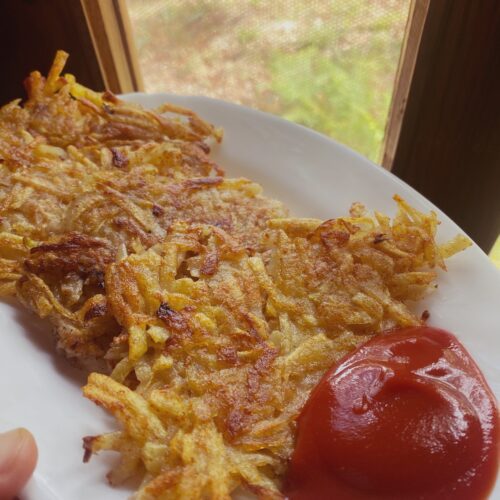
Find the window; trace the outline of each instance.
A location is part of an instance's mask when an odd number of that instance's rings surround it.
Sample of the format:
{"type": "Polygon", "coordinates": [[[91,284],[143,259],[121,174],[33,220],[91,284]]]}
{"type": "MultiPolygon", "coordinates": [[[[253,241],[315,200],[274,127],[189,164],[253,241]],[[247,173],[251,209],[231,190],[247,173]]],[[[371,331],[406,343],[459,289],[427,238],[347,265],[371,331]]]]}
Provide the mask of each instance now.
{"type": "MultiPolygon", "coordinates": [[[[500,24],[500,12],[494,3],[463,0],[184,0],[81,0],[95,52],[93,67],[98,63],[105,85],[117,93],[139,90],[208,95],[238,102],[278,114],[332,136],[387,168],[414,187],[456,221],[484,250],[489,251],[499,233],[500,222],[498,126],[500,105],[497,38],[500,24]]],[[[67,19],[55,6],[51,17],[67,19]]],[[[33,9],[31,13],[35,20],[46,11],[33,9]]],[[[58,0],[65,7],[80,4],[58,0]]]]}
{"type": "Polygon", "coordinates": [[[380,163],[385,129],[410,4],[409,0],[172,0],[126,0],[145,91],[206,95],[239,103],[283,116],[335,138],[375,161],[380,163]]]}

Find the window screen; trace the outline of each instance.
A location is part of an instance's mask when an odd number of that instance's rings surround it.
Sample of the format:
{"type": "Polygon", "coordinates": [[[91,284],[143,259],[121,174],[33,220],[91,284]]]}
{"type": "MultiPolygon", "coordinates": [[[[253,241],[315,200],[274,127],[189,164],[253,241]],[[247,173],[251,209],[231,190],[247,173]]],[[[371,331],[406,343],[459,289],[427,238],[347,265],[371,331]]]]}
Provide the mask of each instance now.
{"type": "Polygon", "coordinates": [[[383,136],[409,8],[410,0],[150,0],[127,0],[133,30],[146,91],[210,96],[239,103],[273,113],[315,129],[344,143],[375,161],[380,159],[383,136]]]}

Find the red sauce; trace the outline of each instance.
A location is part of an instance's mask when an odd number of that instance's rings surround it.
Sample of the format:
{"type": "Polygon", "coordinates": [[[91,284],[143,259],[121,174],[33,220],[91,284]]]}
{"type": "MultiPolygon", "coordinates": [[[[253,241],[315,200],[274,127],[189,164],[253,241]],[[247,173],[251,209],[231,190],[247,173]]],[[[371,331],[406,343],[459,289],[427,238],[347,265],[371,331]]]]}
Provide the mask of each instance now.
{"type": "Polygon", "coordinates": [[[332,367],[313,391],[299,418],[297,440],[285,484],[285,493],[290,500],[397,499],[412,500],[485,499],[495,482],[498,465],[498,412],[495,399],[478,368],[465,349],[454,336],[442,330],[426,327],[414,327],[400,330],[376,337],[332,367]]]}

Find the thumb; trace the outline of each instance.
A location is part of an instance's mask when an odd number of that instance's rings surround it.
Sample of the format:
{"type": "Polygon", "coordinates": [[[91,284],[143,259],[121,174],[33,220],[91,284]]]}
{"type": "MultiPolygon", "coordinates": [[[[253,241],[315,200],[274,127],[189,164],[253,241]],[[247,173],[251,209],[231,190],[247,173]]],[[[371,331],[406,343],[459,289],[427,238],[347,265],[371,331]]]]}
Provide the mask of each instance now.
{"type": "Polygon", "coordinates": [[[0,435],[0,499],[10,499],[20,492],[32,474],[36,464],[38,454],[36,444],[34,439],[30,432],[25,429],[16,429],[0,435]]]}

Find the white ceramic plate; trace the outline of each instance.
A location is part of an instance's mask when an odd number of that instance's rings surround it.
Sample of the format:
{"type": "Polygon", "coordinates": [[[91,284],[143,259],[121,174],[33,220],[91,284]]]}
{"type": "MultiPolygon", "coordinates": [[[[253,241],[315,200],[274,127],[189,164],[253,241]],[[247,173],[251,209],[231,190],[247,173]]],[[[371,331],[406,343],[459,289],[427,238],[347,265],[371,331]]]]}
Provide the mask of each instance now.
{"type": "MultiPolygon", "coordinates": [[[[204,118],[225,128],[224,142],[214,150],[215,159],[226,169],[228,176],[246,176],[264,186],[265,194],[283,200],[296,215],[329,218],[346,214],[352,201],[362,201],[367,207],[394,214],[395,205],[391,198],[397,192],[419,210],[436,210],[442,223],[439,232],[440,241],[449,238],[461,231],[453,222],[417,192],[386,171],[345,147],[317,133],[275,117],[236,105],[201,97],[181,97],[164,94],[130,94],[127,99],[152,108],[168,100],[193,109],[204,118]]],[[[111,500],[129,498],[130,488],[113,489],[106,484],[105,473],[116,458],[110,454],[102,454],[83,465],[81,437],[113,429],[113,420],[81,395],[80,387],[85,383],[84,375],[71,367],[54,353],[47,325],[11,305],[0,304],[0,396],[0,431],[19,426],[30,428],[38,441],[40,456],[36,474],[24,492],[23,498],[29,500],[85,500],[91,498],[111,500]]],[[[481,368],[498,399],[500,394],[500,274],[478,247],[474,247],[448,261],[449,273],[440,273],[438,290],[418,309],[431,311],[430,323],[455,333],[469,350],[481,368]]],[[[500,500],[500,487],[498,483],[491,497],[500,500]]]]}

